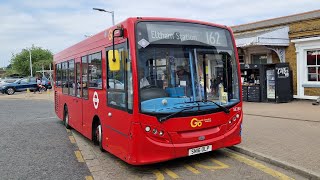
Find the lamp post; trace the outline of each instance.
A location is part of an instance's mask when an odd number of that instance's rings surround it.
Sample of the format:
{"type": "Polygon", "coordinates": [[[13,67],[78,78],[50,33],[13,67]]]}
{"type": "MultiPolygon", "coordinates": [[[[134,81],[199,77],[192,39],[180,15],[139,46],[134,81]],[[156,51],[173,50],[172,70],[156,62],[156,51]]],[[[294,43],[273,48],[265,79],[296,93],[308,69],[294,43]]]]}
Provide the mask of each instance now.
{"type": "Polygon", "coordinates": [[[112,15],[112,21],[113,25],[115,25],[114,18],[114,11],[108,11],[104,9],[98,8],[93,8],[93,10],[95,10],[103,12],[111,13],[112,15]]]}
{"type": "Polygon", "coordinates": [[[33,75],[32,70],[32,63],[31,54],[31,50],[29,49],[28,48],[30,60],[30,76],[33,77],[33,76],[32,73],[33,75]]]}

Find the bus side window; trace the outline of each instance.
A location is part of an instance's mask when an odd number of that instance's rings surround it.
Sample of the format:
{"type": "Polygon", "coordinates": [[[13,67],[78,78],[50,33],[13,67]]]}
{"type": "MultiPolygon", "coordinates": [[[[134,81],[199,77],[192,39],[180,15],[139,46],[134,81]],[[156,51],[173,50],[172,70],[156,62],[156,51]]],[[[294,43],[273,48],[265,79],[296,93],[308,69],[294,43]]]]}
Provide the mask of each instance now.
{"type": "Polygon", "coordinates": [[[82,85],[81,83],[82,89],[82,96],[84,99],[88,99],[88,65],[87,56],[83,56],[82,59],[82,85]]]}
{"type": "MultiPolygon", "coordinates": [[[[127,110],[131,112],[133,104],[133,97],[132,78],[132,74],[131,61],[129,57],[129,52],[127,48],[127,42],[116,46],[115,51],[116,49],[119,53],[120,65],[120,70],[118,71],[110,71],[109,66],[108,64],[107,66],[107,104],[112,107],[123,110],[127,110]]],[[[107,49],[111,49],[113,48],[109,48],[107,49]]],[[[108,54],[108,50],[107,53],[105,54],[108,54]]],[[[107,62],[108,63],[108,59],[107,62]]]]}

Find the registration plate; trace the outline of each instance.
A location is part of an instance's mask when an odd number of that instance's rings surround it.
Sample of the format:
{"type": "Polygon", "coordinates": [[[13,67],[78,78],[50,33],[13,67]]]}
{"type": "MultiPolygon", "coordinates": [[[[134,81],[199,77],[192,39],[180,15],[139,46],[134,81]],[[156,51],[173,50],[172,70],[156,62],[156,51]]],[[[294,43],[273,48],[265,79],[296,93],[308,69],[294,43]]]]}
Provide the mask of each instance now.
{"type": "Polygon", "coordinates": [[[212,151],[212,145],[206,145],[208,146],[204,146],[195,148],[189,149],[189,156],[203,153],[207,152],[212,151]]]}

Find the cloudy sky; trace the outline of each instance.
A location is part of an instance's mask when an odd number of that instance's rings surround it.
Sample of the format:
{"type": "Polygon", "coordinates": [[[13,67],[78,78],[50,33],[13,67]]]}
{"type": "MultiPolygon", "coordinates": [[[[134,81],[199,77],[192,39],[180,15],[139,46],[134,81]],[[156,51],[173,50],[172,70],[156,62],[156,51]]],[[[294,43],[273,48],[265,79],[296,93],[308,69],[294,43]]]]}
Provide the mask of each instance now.
{"type": "Polygon", "coordinates": [[[132,0],[32,0],[0,0],[0,67],[9,65],[12,53],[19,53],[24,48],[31,47],[33,44],[52,51],[56,53],[84,39],[86,35],[91,35],[99,32],[112,25],[111,14],[91,10],[95,7],[115,11],[115,23],[120,22],[129,17],[140,16],[147,16],[170,17],[183,18],[199,20],[232,26],[272,18],[305,12],[315,10],[320,7],[320,0],[279,0],[275,1],[259,0],[217,0],[213,1],[185,0],[140,0],[138,1],[132,0]]]}

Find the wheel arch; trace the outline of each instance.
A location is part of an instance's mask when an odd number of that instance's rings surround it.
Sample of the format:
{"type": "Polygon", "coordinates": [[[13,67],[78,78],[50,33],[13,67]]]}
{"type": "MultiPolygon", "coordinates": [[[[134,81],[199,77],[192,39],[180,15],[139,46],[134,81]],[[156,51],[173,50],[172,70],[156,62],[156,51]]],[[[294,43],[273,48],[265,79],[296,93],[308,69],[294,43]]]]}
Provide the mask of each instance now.
{"type": "Polygon", "coordinates": [[[91,128],[92,126],[91,131],[91,139],[95,138],[94,137],[94,133],[95,129],[100,122],[100,126],[101,124],[101,123],[100,119],[98,115],[94,115],[92,122],[92,125],[91,128]]]}

